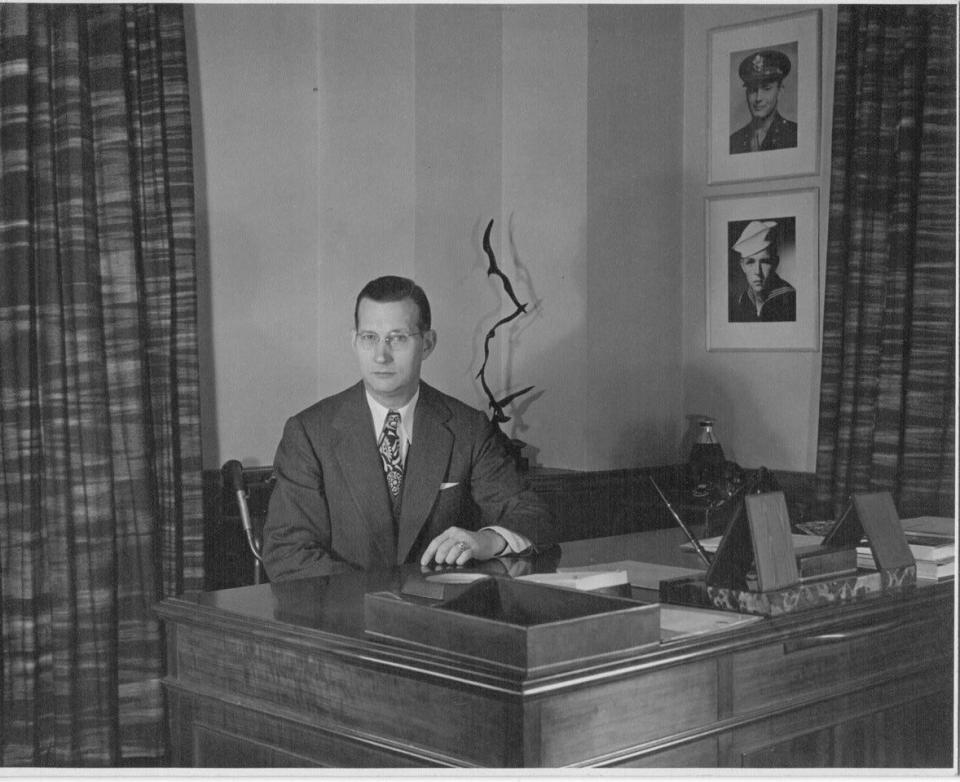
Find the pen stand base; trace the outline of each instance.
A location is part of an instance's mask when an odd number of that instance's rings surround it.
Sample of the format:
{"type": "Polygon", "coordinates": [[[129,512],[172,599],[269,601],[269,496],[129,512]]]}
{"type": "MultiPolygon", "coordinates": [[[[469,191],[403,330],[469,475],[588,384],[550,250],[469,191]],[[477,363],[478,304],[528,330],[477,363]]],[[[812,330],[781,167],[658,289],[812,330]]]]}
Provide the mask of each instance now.
{"type": "Polygon", "coordinates": [[[916,565],[909,565],[892,570],[860,571],[846,576],[811,579],[791,586],[765,592],[707,585],[702,577],[684,577],[660,582],[659,595],[660,603],[719,609],[740,613],[767,616],[775,616],[799,612],[829,605],[853,602],[885,594],[892,594],[912,588],[916,582],[916,565]]]}

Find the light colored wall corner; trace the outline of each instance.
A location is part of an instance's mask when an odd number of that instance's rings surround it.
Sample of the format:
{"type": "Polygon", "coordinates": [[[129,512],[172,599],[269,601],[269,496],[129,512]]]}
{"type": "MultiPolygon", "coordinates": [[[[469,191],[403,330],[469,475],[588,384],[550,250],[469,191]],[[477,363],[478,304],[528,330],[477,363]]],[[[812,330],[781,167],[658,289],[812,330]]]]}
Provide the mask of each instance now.
{"type": "MultiPolygon", "coordinates": [[[[588,397],[587,282],[589,273],[586,240],[587,227],[588,105],[587,97],[588,61],[587,10],[581,6],[529,6],[504,8],[503,61],[502,173],[503,211],[499,233],[500,258],[522,301],[529,303],[529,313],[502,330],[501,355],[505,392],[534,384],[534,390],[508,411],[513,417],[504,430],[532,444],[537,463],[572,469],[583,465],[588,445],[584,400],[588,397]]],[[[513,309],[504,295],[502,315],[513,309]]]]}
{"type": "Polygon", "coordinates": [[[835,49],[836,7],[828,6],[688,5],[684,9],[683,120],[683,323],[683,374],[682,413],[685,449],[689,447],[691,418],[702,413],[717,419],[716,431],[727,456],[746,467],[764,465],[778,470],[807,471],[815,470],[820,366],[820,351],[706,351],[705,259],[706,197],[815,187],[819,190],[820,218],[820,270],[819,277],[821,322],[827,234],[832,106],[835,49]],[[755,21],[816,8],[821,9],[821,133],[818,175],[786,178],[707,186],[708,35],[711,29],[755,21]]]}
{"type": "Polygon", "coordinates": [[[588,231],[588,261],[587,310],[589,317],[587,389],[583,411],[590,423],[586,467],[594,469],[670,464],[677,459],[681,344],[681,239],[686,229],[680,220],[682,171],[680,123],[682,114],[683,12],[680,6],[614,6],[590,8],[588,231]]]}
{"type": "Polygon", "coordinates": [[[312,6],[241,6],[201,5],[192,7],[196,48],[191,90],[196,152],[202,177],[198,183],[200,294],[203,321],[209,330],[201,341],[204,382],[201,411],[204,423],[204,466],[214,467],[227,458],[239,458],[250,464],[269,463],[285,416],[314,398],[318,373],[317,244],[317,131],[315,101],[317,18],[312,6]]]}

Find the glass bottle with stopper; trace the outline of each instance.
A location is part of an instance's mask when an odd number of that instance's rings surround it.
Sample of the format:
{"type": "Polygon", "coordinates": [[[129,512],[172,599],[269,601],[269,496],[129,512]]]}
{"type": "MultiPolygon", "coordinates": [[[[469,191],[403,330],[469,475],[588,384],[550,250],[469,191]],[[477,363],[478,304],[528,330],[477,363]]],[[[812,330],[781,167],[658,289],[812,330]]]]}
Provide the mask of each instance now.
{"type": "Polygon", "coordinates": [[[694,495],[704,496],[723,478],[725,462],[723,450],[713,431],[714,421],[709,418],[702,418],[699,422],[700,431],[697,440],[692,447],[689,458],[689,472],[694,495]]]}

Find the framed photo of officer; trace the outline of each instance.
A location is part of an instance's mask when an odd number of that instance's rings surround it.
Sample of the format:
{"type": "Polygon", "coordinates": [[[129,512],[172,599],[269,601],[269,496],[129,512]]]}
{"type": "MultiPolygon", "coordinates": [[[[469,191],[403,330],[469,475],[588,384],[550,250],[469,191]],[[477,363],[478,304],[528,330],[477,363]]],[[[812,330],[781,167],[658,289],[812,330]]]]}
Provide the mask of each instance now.
{"type": "Polygon", "coordinates": [[[819,284],[820,250],[818,189],[811,188],[737,196],[720,196],[707,199],[706,255],[707,329],[707,350],[814,350],[818,348],[820,299],[819,284]]]}
{"type": "Polygon", "coordinates": [[[819,166],[821,54],[820,45],[821,11],[815,10],[748,24],[714,29],[709,32],[708,183],[718,183],[816,174],[819,166]]]}

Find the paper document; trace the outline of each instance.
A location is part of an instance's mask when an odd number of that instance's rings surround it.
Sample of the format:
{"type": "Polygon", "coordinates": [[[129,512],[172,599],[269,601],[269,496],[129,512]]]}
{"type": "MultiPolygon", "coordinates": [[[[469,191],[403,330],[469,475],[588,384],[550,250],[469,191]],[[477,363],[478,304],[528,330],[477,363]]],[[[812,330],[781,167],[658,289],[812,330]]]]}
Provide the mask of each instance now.
{"type": "Polygon", "coordinates": [[[566,571],[559,569],[554,573],[531,574],[517,577],[516,580],[525,581],[546,585],[577,589],[586,591],[628,584],[627,573],[622,570],[610,570],[591,568],[582,570],[566,571]]]}
{"type": "MultiPolygon", "coordinates": [[[[792,533],[792,539],[794,548],[801,548],[818,545],[823,541],[823,536],[792,533]]],[[[723,536],[703,538],[700,542],[703,548],[709,553],[715,553],[723,536]]],[[[694,551],[694,547],[691,543],[687,542],[680,546],[681,549],[687,551],[694,551]]]]}
{"type": "Polygon", "coordinates": [[[557,569],[558,574],[602,570],[625,571],[630,585],[639,588],[658,590],[660,581],[689,576],[703,575],[704,569],[699,569],[673,566],[629,560],[578,567],[557,569]]]}
{"type": "Polygon", "coordinates": [[[752,623],[764,618],[758,615],[739,614],[734,612],[669,605],[660,603],[661,641],[666,641],[674,638],[722,631],[752,623]]]}

